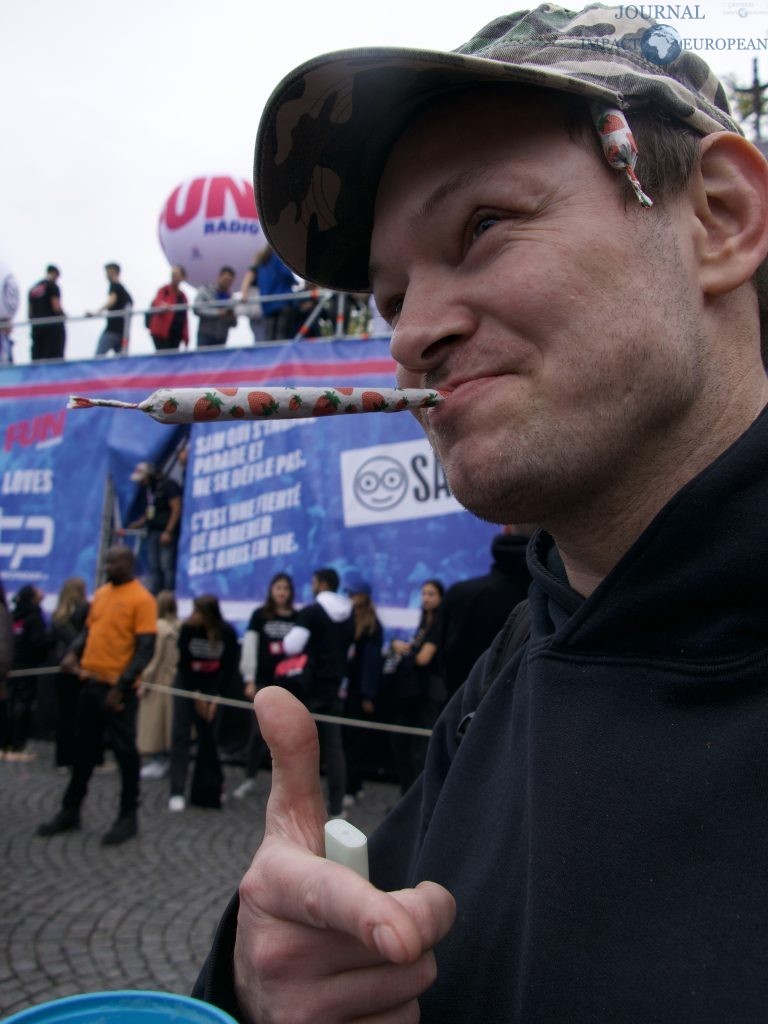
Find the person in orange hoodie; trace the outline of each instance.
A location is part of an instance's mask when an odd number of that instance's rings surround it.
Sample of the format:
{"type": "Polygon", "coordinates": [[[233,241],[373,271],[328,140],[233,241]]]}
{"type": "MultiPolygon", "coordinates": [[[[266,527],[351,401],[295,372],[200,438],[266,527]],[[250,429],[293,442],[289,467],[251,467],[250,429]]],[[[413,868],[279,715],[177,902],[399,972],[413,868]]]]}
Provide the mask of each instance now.
{"type": "Polygon", "coordinates": [[[118,817],[102,839],[103,845],[116,845],[136,835],[140,764],[136,744],[137,692],[138,679],[154,653],[156,629],[156,602],[152,595],[134,576],[134,554],[127,546],[108,549],[105,562],[107,583],[95,592],[83,632],[73,643],[61,662],[62,670],[78,673],[83,680],[77,712],[78,744],[68,786],[63,796],[61,808],[54,818],[38,827],[38,835],[49,836],[80,827],[80,808],[86,796],[89,781],[105,743],[112,748],[121,774],[121,793],[118,817]]]}

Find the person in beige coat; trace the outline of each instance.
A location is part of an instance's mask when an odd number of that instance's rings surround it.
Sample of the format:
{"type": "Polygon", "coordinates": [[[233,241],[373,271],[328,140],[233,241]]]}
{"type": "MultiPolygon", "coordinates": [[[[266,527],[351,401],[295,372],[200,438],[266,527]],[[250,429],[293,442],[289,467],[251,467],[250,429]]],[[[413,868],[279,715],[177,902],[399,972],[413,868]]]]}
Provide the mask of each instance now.
{"type": "Polygon", "coordinates": [[[173,686],[175,679],[179,654],[177,644],[180,625],[177,615],[177,607],[174,593],[168,590],[159,592],[156,598],[158,611],[157,636],[154,656],[141,675],[141,698],[139,707],[137,731],[137,746],[140,754],[150,758],[141,769],[141,779],[160,779],[168,773],[168,755],[171,743],[172,697],[170,693],[148,687],[143,684],[173,686]]]}

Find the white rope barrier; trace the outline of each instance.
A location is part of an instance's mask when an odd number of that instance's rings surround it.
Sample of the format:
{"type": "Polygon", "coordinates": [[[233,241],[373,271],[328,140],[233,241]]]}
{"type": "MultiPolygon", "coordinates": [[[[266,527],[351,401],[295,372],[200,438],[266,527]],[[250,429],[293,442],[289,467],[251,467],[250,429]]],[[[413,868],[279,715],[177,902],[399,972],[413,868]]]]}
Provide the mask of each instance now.
{"type": "MultiPolygon", "coordinates": [[[[431,736],[431,730],[422,728],[397,725],[386,723],[379,723],[343,717],[311,712],[313,718],[319,722],[370,729],[380,731],[427,737],[431,736]]],[[[172,687],[168,687],[157,684],[146,683],[141,685],[152,690],[167,692],[173,695],[249,710],[253,710],[252,702],[212,695],[203,694],[198,691],[189,691],[172,687]]]]}
{"type": "MultiPolygon", "coordinates": [[[[315,721],[330,724],[334,724],[376,731],[418,736],[429,738],[433,731],[425,728],[376,722],[310,712],[315,721]]],[[[151,683],[141,683],[141,688],[167,693],[174,696],[253,711],[252,702],[238,699],[214,695],[151,683]]],[[[43,667],[38,669],[13,670],[8,674],[8,678],[20,678],[33,676],[61,674],[62,670],[58,667],[43,667]]],[[[83,672],[82,677],[109,683],[109,680],[104,680],[92,674],[83,672]]]]}

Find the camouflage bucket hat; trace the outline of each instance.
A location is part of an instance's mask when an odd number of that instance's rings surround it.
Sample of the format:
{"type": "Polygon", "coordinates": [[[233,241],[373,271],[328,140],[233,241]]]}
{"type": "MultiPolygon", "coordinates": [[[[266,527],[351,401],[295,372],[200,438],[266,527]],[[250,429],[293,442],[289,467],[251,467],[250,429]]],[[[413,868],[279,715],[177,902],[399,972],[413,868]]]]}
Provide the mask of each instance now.
{"type": "Polygon", "coordinates": [[[303,278],[337,290],[368,291],[368,261],[374,202],[380,176],[392,145],[412,115],[432,99],[473,84],[506,82],[526,84],[579,95],[620,112],[653,106],[704,135],[723,130],[742,133],[730,114],[723,86],[705,62],[682,47],[675,31],[650,19],[626,18],[626,9],[594,4],[577,13],[546,4],[496,19],[454,52],[383,48],[349,50],[322,55],[296,68],[281,82],[267,103],[257,134],[254,173],[255,192],[263,230],[280,257],[303,278]]]}

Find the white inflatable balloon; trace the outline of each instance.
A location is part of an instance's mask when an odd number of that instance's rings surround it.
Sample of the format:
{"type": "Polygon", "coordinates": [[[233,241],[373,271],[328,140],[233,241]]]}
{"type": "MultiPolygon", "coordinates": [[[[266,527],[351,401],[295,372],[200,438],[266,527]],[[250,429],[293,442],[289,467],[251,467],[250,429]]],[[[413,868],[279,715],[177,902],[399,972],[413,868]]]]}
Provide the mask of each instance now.
{"type": "Polygon", "coordinates": [[[162,208],[158,229],[160,244],[170,264],[185,266],[189,283],[195,287],[214,282],[222,265],[231,265],[236,271],[236,289],[255,256],[266,244],[260,228],[252,184],[245,178],[223,174],[197,177],[183,182],[174,189],[162,208]]]}
{"type": "Polygon", "coordinates": [[[17,282],[7,265],[0,261],[0,320],[13,320],[19,306],[20,296],[17,282]]]}

